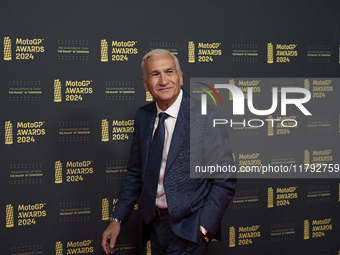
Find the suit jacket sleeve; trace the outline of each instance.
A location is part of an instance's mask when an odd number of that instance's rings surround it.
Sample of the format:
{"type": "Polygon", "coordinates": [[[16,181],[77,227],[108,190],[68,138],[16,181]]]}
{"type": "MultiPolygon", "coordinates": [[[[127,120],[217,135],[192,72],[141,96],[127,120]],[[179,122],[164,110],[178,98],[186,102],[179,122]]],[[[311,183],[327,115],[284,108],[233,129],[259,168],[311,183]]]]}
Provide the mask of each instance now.
{"type": "Polygon", "coordinates": [[[138,116],[139,116],[138,111],[137,111],[135,120],[133,138],[130,151],[130,157],[127,168],[127,172],[123,183],[115,209],[112,216],[119,218],[124,224],[130,215],[139,196],[141,191],[142,179],[142,162],[140,152],[140,147],[139,138],[140,134],[139,125],[140,125],[138,116]]]}

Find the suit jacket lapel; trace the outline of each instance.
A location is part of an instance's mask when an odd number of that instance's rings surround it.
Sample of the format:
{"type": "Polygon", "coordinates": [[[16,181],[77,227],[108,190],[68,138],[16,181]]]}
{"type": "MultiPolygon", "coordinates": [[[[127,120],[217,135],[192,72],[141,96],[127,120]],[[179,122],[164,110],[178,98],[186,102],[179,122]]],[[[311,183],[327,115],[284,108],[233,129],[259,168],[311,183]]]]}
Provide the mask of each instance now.
{"type": "Polygon", "coordinates": [[[178,114],[176,123],[168,155],[165,173],[170,168],[184,142],[185,138],[189,135],[190,127],[190,98],[188,94],[183,90],[183,96],[179,112],[178,114]]]}

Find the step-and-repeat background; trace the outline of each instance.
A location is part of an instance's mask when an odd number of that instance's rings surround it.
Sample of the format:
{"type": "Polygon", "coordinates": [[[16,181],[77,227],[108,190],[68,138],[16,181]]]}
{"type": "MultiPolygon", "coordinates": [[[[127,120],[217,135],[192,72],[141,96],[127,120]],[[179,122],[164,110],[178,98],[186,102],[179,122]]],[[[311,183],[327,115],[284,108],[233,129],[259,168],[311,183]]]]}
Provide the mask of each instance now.
{"type": "MultiPolygon", "coordinates": [[[[0,61],[1,138],[0,183],[1,254],[21,255],[36,254],[103,254],[100,244],[102,232],[106,227],[108,218],[115,205],[126,169],[133,129],[135,110],[154,99],[143,88],[140,67],[142,56],[151,49],[166,48],[179,58],[184,75],[184,89],[199,98],[205,88],[220,105],[216,95],[220,95],[229,114],[223,120],[229,134],[237,169],[244,172],[250,169],[269,169],[273,174],[262,173],[239,179],[237,192],[222,221],[222,242],[212,241],[209,254],[290,254],[333,255],[340,254],[339,238],[340,222],[339,138],[340,134],[339,86],[340,80],[340,3],[336,1],[248,1],[137,1],[127,0],[2,1],[0,13],[3,55],[0,61]],[[218,89],[216,94],[203,85],[217,83],[236,85],[244,94],[245,115],[233,115],[233,94],[225,89],[218,89]],[[281,96],[294,100],[305,100],[303,107],[313,115],[306,115],[295,105],[281,105],[281,96]],[[255,110],[271,109],[273,94],[278,96],[276,111],[268,111],[263,116],[254,114],[255,110]],[[291,87],[307,89],[311,96],[292,92],[291,87]],[[284,87],[289,93],[281,93],[284,87]]],[[[141,224],[137,202],[128,223],[124,225],[117,243],[116,254],[150,254],[150,246],[141,252],[141,224]]]]}

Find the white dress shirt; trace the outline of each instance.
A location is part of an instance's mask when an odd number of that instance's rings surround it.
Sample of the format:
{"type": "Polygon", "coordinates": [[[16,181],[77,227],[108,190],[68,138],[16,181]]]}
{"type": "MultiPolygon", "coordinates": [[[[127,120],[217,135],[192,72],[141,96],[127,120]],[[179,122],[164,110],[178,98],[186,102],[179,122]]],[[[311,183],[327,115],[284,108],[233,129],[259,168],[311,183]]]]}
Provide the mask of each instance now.
{"type": "MultiPolygon", "coordinates": [[[[167,109],[163,111],[169,115],[165,120],[164,124],[165,130],[165,136],[164,143],[162,160],[160,170],[158,186],[157,191],[156,199],[155,203],[157,208],[167,208],[167,204],[166,199],[165,192],[163,184],[164,176],[166,165],[167,158],[176,122],[178,114],[181,104],[183,93],[180,89],[180,94],[174,103],[167,109]]],[[[159,113],[163,112],[156,103],[157,109],[157,116],[155,120],[153,133],[153,135],[158,125],[159,119],[159,113]]]]}

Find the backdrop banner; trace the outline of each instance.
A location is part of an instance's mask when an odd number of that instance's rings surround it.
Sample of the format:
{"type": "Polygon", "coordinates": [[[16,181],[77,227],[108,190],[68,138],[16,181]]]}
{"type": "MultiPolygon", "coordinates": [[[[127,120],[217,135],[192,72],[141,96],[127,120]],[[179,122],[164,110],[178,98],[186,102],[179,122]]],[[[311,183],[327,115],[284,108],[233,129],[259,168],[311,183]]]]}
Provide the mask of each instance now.
{"type": "MultiPolygon", "coordinates": [[[[108,223],[109,216],[115,208],[129,157],[136,109],[155,100],[144,88],[140,66],[142,58],[148,51],[158,48],[166,49],[179,58],[184,80],[183,89],[202,103],[202,115],[208,106],[220,111],[221,119],[215,119],[212,125],[224,125],[228,132],[238,178],[237,192],[222,221],[222,241],[212,240],[208,254],[297,255],[340,255],[340,168],[340,104],[337,97],[340,93],[340,4],[339,0],[321,1],[253,1],[247,0],[187,1],[77,0],[44,1],[2,0],[0,13],[2,49],[3,53],[0,62],[0,149],[0,187],[1,191],[0,212],[1,254],[24,255],[104,254],[101,245],[101,237],[108,223]]],[[[141,223],[138,200],[129,219],[123,227],[116,246],[116,255],[151,254],[150,243],[143,249],[141,242],[141,223]]],[[[222,166],[194,166],[192,178],[213,177],[222,166]]]]}

